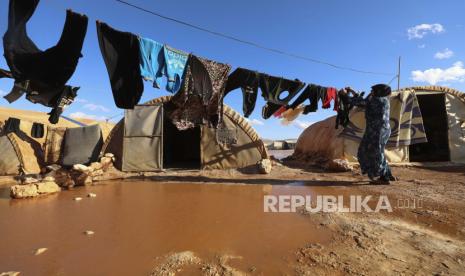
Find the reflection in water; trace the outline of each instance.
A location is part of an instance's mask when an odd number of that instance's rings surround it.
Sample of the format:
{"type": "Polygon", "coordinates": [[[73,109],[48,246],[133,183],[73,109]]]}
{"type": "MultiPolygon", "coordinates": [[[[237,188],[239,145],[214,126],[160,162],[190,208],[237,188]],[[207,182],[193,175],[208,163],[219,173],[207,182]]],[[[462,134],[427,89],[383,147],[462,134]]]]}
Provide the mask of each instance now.
{"type": "Polygon", "coordinates": [[[202,258],[209,258],[219,254],[228,254],[242,257],[241,262],[246,267],[255,267],[266,275],[292,271],[293,253],[296,249],[312,242],[324,242],[329,239],[307,217],[286,213],[263,213],[263,195],[283,192],[288,194],[293,189],[310,189],[305,187],[273,187],[269,185],[230,185],[161,183],[146,181],[125,182],[77,189],[44,198],[27,200],[0,200],[0,234],[4,239],[0,248],[0,268],[6,271],[13,270],[22,272],[26,275],[123,275],[146,275],[152,268],[155,258],[173,252],[192,251],[202,258]],[[34,249],[45,247],[50,250],[39,256],[33,256],[34,249]],[[82,233],[90,229],[96,233],[90,237],[82,233]],[[86,198],[88,192],[97,193],[97,198],[86,198]],[[82,201],[73,201],[76,196],[84,197],[82,201]]]}

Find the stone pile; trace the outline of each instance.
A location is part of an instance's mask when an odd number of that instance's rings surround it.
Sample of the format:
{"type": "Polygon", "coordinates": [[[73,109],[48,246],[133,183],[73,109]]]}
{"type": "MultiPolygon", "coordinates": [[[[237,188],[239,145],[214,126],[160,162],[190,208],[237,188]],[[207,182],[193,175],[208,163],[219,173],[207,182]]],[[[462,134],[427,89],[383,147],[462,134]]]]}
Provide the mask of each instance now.
{"type": "Polygon", "coordinates": [[[49,177],[39,178],[40,179],[30,177],[26,177],[22,179],[22,184],[12,186],[10,189],[10,194],[12,198],[20,199],[25,198],[37,197],[38,196],[56,193],[61,191],[61,188],[58,186],[53,177],[49,177]]]}
{"type": "Polygon", "coordinates": [[[76,164],[70,169],[61,168],[59,165],[53,165],[47,167],[48,172],[45,176],[51,176],[55,177],[57,184],[64,188],[71,188],[75,186],[83,186],[92,185],[96,181],[103,180],[104,173],[113,169],[114,171],[113,163],[115,159],[114,155],[110,153],[106,153],[100,160],[100,162],[94,162],[87,166],[80,164],[76,164]]]}
{"type": "Polygon", "coordinates": [[[75,186],[81,186],[92,185],[95,181],[99,181],[109,179],[115,179],[120,177],[113,165],[115,158],[113,154],[107,152],[100,160],[100,162],[94,162],[87,166],[79,164],[74,165],[71,169],[67,169],[55,164],[46,167],[46,173],[43,175],[31,175],[23,177],[20,185],[15,185],[10,188],[10,193],[12,198],[28,198],[55,193],[61,191],[61,188],[71,188],[75,186]]]}

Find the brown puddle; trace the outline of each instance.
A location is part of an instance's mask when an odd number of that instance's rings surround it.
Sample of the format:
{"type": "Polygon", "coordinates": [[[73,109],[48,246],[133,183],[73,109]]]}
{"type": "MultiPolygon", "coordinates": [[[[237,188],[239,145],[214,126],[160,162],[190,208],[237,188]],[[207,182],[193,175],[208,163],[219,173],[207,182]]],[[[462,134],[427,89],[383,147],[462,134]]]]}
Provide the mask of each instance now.
{"type": "Polygon", "coordinates": [[[228,264],[242,270],[253,269],[255,274],[273,275],[293,272],[294,252],[299,248],[309,243],[326,243],[331,237],[306,217],[295,213],[263,213],[263,196],[267,194],[294,193],[299,189],[307,194],[314,188],[259,185],[232,185],[161,183],[146,181],[127,181],[119,183],[114,182],[104,185],[67,191],[44,198],[27,200],[11,200],[5,197],[5,192],[0,192],[0,233],[3,239],[0,249],[0,271],[19,271],[26,275],[148,275],[155,264],[155,259],[174,252],[191,251],[204,260],[220,254],[243,257],[240,261],[234,260],[228,264]],[[34,250],[43,247],[49,248],[46,252],[34,257],[34,250]],[[92,237],[83,234],[87,229],[96,232],[92,237]],[[97,193],[97,198],[86,198],[88,192],[97,193]],[[76,196],[83,197],[82,201],[73,201],[76,196]]]}

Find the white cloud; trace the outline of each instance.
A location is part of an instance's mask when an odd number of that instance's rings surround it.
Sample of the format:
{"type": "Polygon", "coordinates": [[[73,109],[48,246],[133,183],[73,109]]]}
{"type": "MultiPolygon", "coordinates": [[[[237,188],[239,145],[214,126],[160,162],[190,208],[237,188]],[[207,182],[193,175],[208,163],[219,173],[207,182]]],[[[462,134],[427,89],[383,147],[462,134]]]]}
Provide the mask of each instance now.
{"type": "Polygon", "coordinates": [[[70,117],[74,119],[87,119],[99,121],[104,121],[108,118],[103,117],[105,116],[100,116],[89,114],[87,114],[83,112],[75,112],[70,114],[70,117]]]}
{"type": "Polygon", "coordinates": [[[447,59],[451,58],[454,54],[454,52],[447,48],[442,51],[438,52],[434,55],[434,58],[442,60],[443,59],[447,59]]]}
{"type": "Polygon", "coordinates": [[[93,111],[99,111],[106,112],[110,112],[110,109],[109,109],[104,106],[92,103],[88,103],[84,105],[83,108],[93,111]]]}
{"type": "Polygon", "coordinates": [[[88,100],[79,98],[76,98],[74,101],[74,102],[79,103],[88,103],[88,100]]]}
{"type": "Polygon", "coordinates": [[[426,82],[432,85],[442,82],[461,82],[465,81],[465,69],[463,63],[460,61],[453,64],[453,66],[445,69],[437,68],[433,68],[425,70],[426,71],[416,70],[411,72],[411,76],[413,81],[418,82],[426,82]]]}
{"type": "Polygon", "coordinates": [[[6,92],[0,89],[0,96],[3,96],[7,94],[6,92]]]}
{"type": "Polygon", "coordinates": [[[418,45],[418,48],[422,49],[426,48],[426,44],[422,44],[418,45]]]}
{"type": "Polygon", "coordinates": [[[296,120],[292,122],[292,126],[293,125],[296,127],[304,130],[313,124],[315,122],[311,122],[305,121],[296,120]]]}
{"type": "Polygon", "coordinates": [[[437,34],[445,32],[445,31],[444,27],[440,24],[438,23],[434,23],[436,24],[420,24],[410,28],[408,28],[407,33],[409,40],[414,39],[421,39],[426,35],[429,33],[433,34],[437,34]]]}
{"type": "Polygon", "coordinates": [[[254,125],[257,126],[257,125],[262,126],[265,124],[263,121],[256,119],[250,119],[246,118],[246,119],[249,123],[250,124],[254,126],[254,125]]]}

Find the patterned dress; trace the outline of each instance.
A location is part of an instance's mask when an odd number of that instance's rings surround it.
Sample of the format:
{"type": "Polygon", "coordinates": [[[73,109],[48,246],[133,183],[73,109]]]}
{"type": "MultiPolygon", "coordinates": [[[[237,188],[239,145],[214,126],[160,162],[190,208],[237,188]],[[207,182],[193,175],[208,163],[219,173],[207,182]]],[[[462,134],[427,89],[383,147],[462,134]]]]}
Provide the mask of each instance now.
{"type": "Polygon", "coordinates": [[[391,171],[384,153],[385,147],[391,134],[390,119],[390,101],[389,96],[383,97],[369,96],[365,101],[354,104],[360,106],[365,106],[366,129],[358,150],[357,156],[361,168],[362,174],[367,174],[371,179],[378,177],[388,178],[392,176],[391,171]]]}

